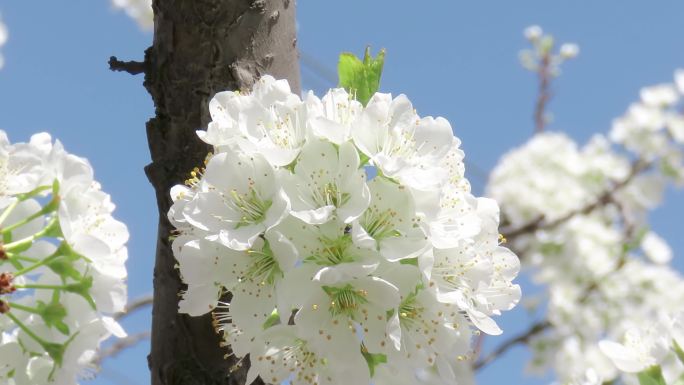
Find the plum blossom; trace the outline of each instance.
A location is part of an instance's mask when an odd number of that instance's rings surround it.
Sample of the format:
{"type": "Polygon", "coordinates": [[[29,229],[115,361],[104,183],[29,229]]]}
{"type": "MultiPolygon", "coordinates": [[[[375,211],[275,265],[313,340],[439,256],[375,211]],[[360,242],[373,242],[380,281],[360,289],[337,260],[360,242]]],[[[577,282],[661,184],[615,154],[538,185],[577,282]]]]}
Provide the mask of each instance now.
{"type": "Polygon", "coordinates": [[[126,268],[128,231],[125,225],[112,217],[114,207],[110,198],[93,178],[93,171],[88,161],[66,152],[60,142],[43,133],[32,136],[28,143],[10,143],[5,133],[0,131],[0,224],[4,242],[0,244],[0,346],[3,362],[0,366],[0,384],[75,384],[94,370],[99,344],[110,336],[125,337],[126,333],[111,316],[124,310],[127,301],[126,284],[126,268]]]}
{"type": "MultiPolygon", "coordinates": [[[[512,249],[524,256],[523,265],[531,269],[533,279],[547,288],[545,295],[548,325],[532,338],[530,345],[534,354],[531,366],[534,370],[554,369],[561,383],[590,383],[620,380],[631,383],[630,375],[659,364],[668,383],[684,372],[673,356],[673,335],[679,335],[674,321],[669,323],[660,320],[682,311],[684,302],[684,280],[669,264],[673,257],[672,249],[648,224],[648,213],[659,205],[668,182],[681,184],[684,173],[682,158],[684,151],[680,137],[682,127],[680,72],[676,72],[674,84],[665,84],[644,88],[640,94],[640,101],[629,106],[625,115],[615,120],[608,138],[598,134],[582,147],[565,134],[553,132],[538,133],[525,144],[505,155],[491,174],[487,194],[498,201],[502,209],[502,219],[507,226],[502,235],[513,234],[509,239],[512,249]]],[[[473,271],[482,270],[486,265],[474,263],[473,271]]]]}
{"type": "Polygon", "coordinates": [[[291,92],[287,82],[264,75],[249,92],[223,91],[208,103],[212,120],[197,136],[214,147],[203,168],[193,170],[187,183],[170,189],[174,203],[167,215],[178,231],[173,247],[185,288],[178,310],[195,316],[212,312],[215,326],[238,359],[250,354],[249,381],[259,376],[272,383],[288,381],[293,384],[383,383],[392,380],[395,367],[424,383],[451,383],[463,373],[472,355],[471,336],[479,332],[502,333],[493,318],[517,304],[521,289],[512,282],[518,273],[518,257],[500,245],[498,205],[490,199],[474,197],[464,173],[463,152],[446,119],[419,116],[406,96],[376,93],[365,107],[342,89],[333,89],[320,99],[310,92],[303,101],[291,92]]]}

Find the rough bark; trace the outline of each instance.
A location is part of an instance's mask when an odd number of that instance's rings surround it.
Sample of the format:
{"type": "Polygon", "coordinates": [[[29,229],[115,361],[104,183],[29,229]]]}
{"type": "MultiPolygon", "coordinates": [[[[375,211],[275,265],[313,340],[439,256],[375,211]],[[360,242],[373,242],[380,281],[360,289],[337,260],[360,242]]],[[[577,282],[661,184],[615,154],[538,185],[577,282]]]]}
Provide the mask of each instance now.
{"type": "Polygon", "coordinates": [[[184,181],[193,167],[201,165],[209,149],[197,138],[195,131],[206,126],[209,120],[208,102],[216,92],[231,89],[248,89],[260,75],[268,73],[278,78],[287,78],[296,93],[299,89],[299,70],[296,50],[295,11],[294,0],[154,0],[155,26],[153,46],[147,50],[144,64],[145,86],[154,100],[157,115],[146,124],[152,162],[145,170],[155,190],[160,214],[154,278],[154,296],[151,349],[148,359],[153,385],[245,384],[245,368],[227,375],[235,360],[224,356],[228,350],[219,347],[219,337],[212,328],[210,316],[192,317],[177,314],[178,294],[183,288],[177,272],[169,241],[172,228],[165,216],[170,206],[169,188],[184,181]]]}

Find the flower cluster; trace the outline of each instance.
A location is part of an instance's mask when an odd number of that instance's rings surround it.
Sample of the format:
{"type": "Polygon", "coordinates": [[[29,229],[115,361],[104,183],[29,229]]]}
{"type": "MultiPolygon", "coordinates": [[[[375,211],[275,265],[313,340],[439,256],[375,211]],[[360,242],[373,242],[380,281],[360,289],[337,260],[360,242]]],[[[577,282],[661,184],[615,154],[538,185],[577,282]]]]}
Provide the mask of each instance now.
{"type": "Polygon", "coordinates": [[[537,25],[528,26],[524,31],[524,36],[532,45],[531,49],[522,50],[519,55],[520,62],[524,68],[532,72],[538,73],[541,71],[548,75],[555,76],[560,75],[560,67],[563,62],[575,58],[579,53],[579,45],[572,43],[563,43],[556,54],[552,53],[554,46],[554,40],[553,36],[544,33],[541,27],[537,25]]]}
{"type": "Polygon", "coordinates": [[[153,26],[153,17],[154,17],[151,0],[111,0],[113,5],[117,8],[124,10],[128,16],[135,20],[142,29],[151,29],[153,26]]]}
{"type": "MultiPolygon", "coordinates": [[[[595,136],[581,149],[568,137],[559,133],[542,133],[534,136],[528,143],[504,156],[490,176],[488,195],[500,202],[505,225],[504,236],[511,232],[511,246],[527,265],[534,267],[536,281],[548,286],[548,294],[542,301],[548,301],[549,330],[534,339],[531,345],[535,353],[533,367],[553,366],[562,382],[585,381],[589,378],[613,381],[625,368],[615,356],[625,352],[608,343],[598,343],[603,340],[621,341],[627,330],[645,330],[663,315],[684,311],[684,279],[668,265],[673,253],[667,243],[648,227],[647,213],[659,204],[667,182],[681,183],[684,179],[684,118],[677,104],[682,92],[683,75],[678,71],[676,78],[677,85],[660,85],[641,90],[641,101],[631,106],[625,116],[616,119],[609,137],[595,136]]],[[[670,381],[684,373],[684,368],[673,359],[662,360],[665,377],[670,381]]]]}
{"type": "Polygon", "coordinates": [[[674,83],[666,83],[644,88],[640,91],[640,101],[630,105],[625,115],[615,120],[610,135],[613,141],[622,145],[641,159],[653,163],[659,169],[662,176],[678,184],[684,184],[684,116],[682,108],[684,103],[684,70],[677,70],[674,75],[674,83]]]}
{"type": "Polygon", "coordinates": [[[126,226],[112,218],[113,204],[94,179],[92,168],[86,160],[67,153],[59,141],[53,143],[51,137],[45,133],[33,135],[28,143],[10,143],[5,133],[0,132],[0,294],[0,384],[75,384],[80,377],[95,369],[93,362],[100,342],[112,334],[122,338],[126,334],[113,318],[105,315],[123,311],[126,301],[125,269],[127,232],[126,226]]]}
{"type": "Polygon", "coordinates": [[[637,373],[642,372],[657,365],[663,365],[667,370],[664,377],[677,380],[683,371],[681,364],[684,364],[684,351],[682,347],[684,343],[684,311],[670,317],[664,309],[652,325],[644,326],[632,326],[625,330],[621,343],[609,340],[603,340],[599,342],[599,347],[604,354],[609,357],[618,369],[627,373],[637,373]],[[677,359],[681,362],[678,366],[675,362],[677,359]],[[670,363],[666,363],[669,358],[670,363]]]}
{"type": "Polygon", "coordinates": [[[376,93],[364,107],[343,89],[332,89],[321,99],[310,93],[303,99],[291,92],[286,81],[265,76],[256,83],[251,93],[220,92],[209,103],[212,122],[197,135],[214,148],[203,168],[194,170],[185,185],[177,185],[170,191],[174,202],[168,217],[179,231],[172,244],[183,281],[188,285],[179,304],[181,312],[196,315],[212,312],[217,327],[238,358],[250,354],[249,384],[257,375],[270,384],[289,380],[294,384],[370,384],[392,384],[421,381],[453,383],[455,376],[467,376],[472,333],[502,333],[491,316],[513,307],[520,298],[520,288],[512,282],[519,270],[519,261],[511,251],[499,245],[499,209],[493,200],[474,197],[464,176],[463,153],[446,119],[418,116],[407,97],[376,93]]]}

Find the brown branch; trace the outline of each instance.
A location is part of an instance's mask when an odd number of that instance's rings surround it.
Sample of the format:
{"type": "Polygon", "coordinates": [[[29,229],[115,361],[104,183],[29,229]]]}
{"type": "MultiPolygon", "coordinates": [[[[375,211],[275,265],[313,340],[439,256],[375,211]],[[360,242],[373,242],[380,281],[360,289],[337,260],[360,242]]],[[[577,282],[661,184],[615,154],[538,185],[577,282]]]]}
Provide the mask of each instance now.
{"type": "Polygon", "coordinates": [[[151,334],[150,331],[146,331],[134,334],[119,340],[115,343],[99,353],[93,361],[98,367],[104,359],[116,356],[124,350],[150,338],[151,334]]]}
{"type": "MultiPolygon", "coordinates": [[[[492,362],[515,345],[528,343],[532,338],[553,326],[547,319],[542,321],[539,321],[530,326],[526,331],[506,341],[500,345],[493,351],[477,362],[473,366],[474,370],[478,370],[492,362]]],[[[585,288],[578,302],[581,304],[586,302],[593,291],[598,289],[598,282],[594,281],[585,288]]],[[[617,266],[615,271],[619,270],[625,263],[621,262],[617,266]]]]}
{"type": "Polygon", "coordinates": [[[142,297],[141,297],[134,300],[129,303],[125,310],[119,313],[117,313],[112,317],[116,320],[119,320],[139,309],[152,304],[153,300],[153,295],[147,295],[142,297]]]}
{"type": "Polygon", "coordinates": [[[115,56],[110,56],[108,63],[111,71],[126,72],[132,75],[136,75],[145,72],[147,67],[145,62],[131,61],[122,61],[118,60],[115,56]]]}
{"type": "Polygon", "coordinates": [[[501,233],[509,240],[521,235],[531,233],[537,230],[553,228],[567,221],[577,215],[585,215],[590,213],[596,209],[610,202],[614,201],[614,194],[630,183],[636,175],[650,167],[652,163],[641,160],[634,163],[628,176],[605,191],[592,202],[584,206],[570,212],[563,216],[550,221],[546,221],[544,216],[541,215],[525,224],[517,227],[509,228],[502,228],[501,233]]]}
{"type": "Polygon", "coordinates": [[[535,336],[541,333],[550,327],[551,325],[549,321],[543,320],[545,321],[540,321],[532,325],[528,330],[505,342],[492,352],[487,355],[482,359],[476,362],[473,366],[474,370],[478,370],[495,360],[498,357],[512,347],[520,343],[527,343],[535,336]]]}
{"type": "Polygon", "coordinates": [[[550,67],[551,55],[550,52],[543,56],[540,67],[538,71],[539,83],[539,92],[535,106],[534,116],[535,126],[535,133],[543,132],[546,124],[545,113],[546,107],[552,96],[550,90],[550,86],[552,75],[550,72],[550,67]]]}
{"type": "MultiPolygon", "coordinates": [[[[615,192],[624,187],[639,173],[650,167],[652,163],[641,160],[639,160],[634,163],[628,176],[620,182],[614,185],[612,189],[605,191],[596,201],[553,221],[544,222],[543,217],[530,222],[520,227],[516,230],[510,231],[506,236],[511,238],[524,233],[528,231],[532,231],[543,228],[551,228],[564,222],[576,215],[588,214],[598,207],[609,202],[616,202],[623,218],[625,229],[625,239],[630,240],[635,234],[635,228],[633,224],[629,223],[624,211],[624,207],[614,200],[614,196],[615,192]]],[[[499,356],[517,344],[529,342],[531,338],[539,334],[552,326],[548,319],[534,324],[525,332],[503,343],[497,348],[482,359],[476,362],[472,367],[476,370],[480,369],[493,361],[499,356]]],[[[604,280],[607,276],[618,271],[626,264],[627,258],[626,253],[622,253],[614,270],[595,280],[586,287],[580,297],[578,302],[582,304],[589,300],[592,293],[599,288],[599,283],[604,280]]]]}
{"type": "MultiPolygon", "coordinates": [[[[482,359],[476,362],[472,367],[476,370],[480,369],[493,361],[499,356],[517,344],[528,343],[532,338],[553,326],[548,320],[543,320],[535,323],[526,331],[511,339],[504,342],[497,348],[482,359]]],[[[620,270],[626,263],[626,253],[623,253],[620,257],[614,270],[595,280],[587,286],[579,297],[578,303],[583,304],[588,301],[592,293],[599,288],[599,284],[610,275],[620,270]]]]}

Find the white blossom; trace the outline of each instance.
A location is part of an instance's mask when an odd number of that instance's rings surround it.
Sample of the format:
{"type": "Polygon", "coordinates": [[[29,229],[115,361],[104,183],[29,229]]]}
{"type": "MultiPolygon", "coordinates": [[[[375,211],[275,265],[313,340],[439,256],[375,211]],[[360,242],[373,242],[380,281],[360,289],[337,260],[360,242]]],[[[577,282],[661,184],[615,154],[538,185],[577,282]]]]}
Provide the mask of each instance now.
{"type": "Polygon", "coordinates": [[[672,250],[665,240],[650,230],[642,239],[641,246],[647,256],[655,263],[663,264],[669,262],[672,258],[672,250]]]}
{"type": "Polygon", "coordinates": [[[560,46],[560,56],[564,58],[565,59],[571,59],[576,57],[579,53],[579,47],[577,44],[571,43],[566,43],[560,46]]]}
{"type": "Polygon", "coordinates": [[[96,369],[94,364],[100,343],[110,336],[125,337],[125,332],[110,315],[124,310],[127,299],[125,282],[128,232],[126,226],[112,217],[114,207],[109,197],[93,179],[93,171],[86,160],[67,153],[59,141],[54,141],[47,133],[35,134],[28,143],[10,144],[5,133],[0,131],[0,218],[4,242],[0,247],[0,326],[3,363],[0,367],[0,384],[75,384],[84,376],[96,369]]]}
{"type": "Polygon", "coordinates": [[[124,10],[127,15],[136,21],[141,28],[146,29],[152,29],[153,25],[153,19],[152,0],[111,0],[114,7],[124,10]]]}
{"type": "Polygon", "coordinates": [[[533,41],[537,40],[542,36],[543,32],[542,28],[540,26],[536,25],[532,25],[526,28],[525,27],[524,34],[525,38],[531,41],[533,41]]]}
{"type": "Polygon", "coordinates": [[[212,312],[215,326],[238,359],[250,354],[250,380],[258,375],[273,384],[287,380],[294,384],[382,383],[391,379],[389,368],[399,368],[425,384],[454,383],[471,355],[471,337],[476,328],[495,334],[502,332],[492,318],[513,307],[520,297],[519,286],[512,283],[520,267],[516,255],[499,245],[499,210],[494,201],[473,196],[464,173],[463,154],[448,122],[442,118],[420,118],[405,95],[375,94],[365,108],[342,89],[331,89],[321,100],[310,92],[303,101],[291,92],[286,81],[264,76],[250,92],[220,91],[210,102],[211,123],[197,135],[214,148],[203,169],[194,169],[186,185],[170,189],[174,203],[167,215],[179,232],[172,246],[186,287],[178,311],[194,315],[212,312]],[[229,304],[222,299],[228,291],[233,295],[229,304]]]}
{"type": "Polygon", "coordinates": [[[672,249],[648,226],[648,213],[659,205],[668,182],[681,183],[683,171],[680,133],[682,116],[679,89],[670,83],[642,89],[640,102],[631,105],[624,116],[615,120],[609,138],[594,136],[587,145],[580,147],[566,135],[550,132],[538,133],[521,147],[506,154],[492,172],[487,190],[489,195],[500,203],[504,220],[514,234],[511,241],[515,250],[525,256],[525,265],[532,269],[535,282],[546,285],[548,329],[534,337],[530,344],[534,355],[531,366],[540,371],[552,366],[560,383],[592,383],[620,378],[629,383],[635,382],[629,375],[654,365],[661,365],[668,384],[684,372],[672,357],[672,336],[677,327],[662,327],[663,312],[676,313],[682,311],[684,302],[684,279],[667,264],[672,258],[672,249]],[[528,229],[516,235],[516,229],[528,229]]]}

